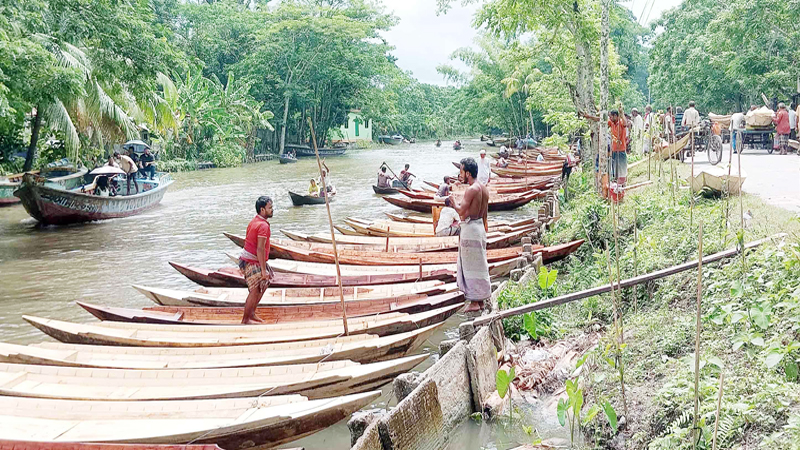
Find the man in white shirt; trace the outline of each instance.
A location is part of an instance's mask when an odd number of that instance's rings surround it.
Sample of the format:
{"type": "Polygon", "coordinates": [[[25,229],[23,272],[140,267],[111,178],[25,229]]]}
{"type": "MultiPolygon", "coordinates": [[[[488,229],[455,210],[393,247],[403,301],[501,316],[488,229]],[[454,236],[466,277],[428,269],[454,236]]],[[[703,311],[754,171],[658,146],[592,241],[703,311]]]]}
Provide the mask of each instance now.
{"type": "Polygon", "coordinates": [[[731,117],[731,122],[729,128],[731,132],[731,144],[733,147],[733,151],[735,154],[738,150],[738,147],[742,145],[742,143],[738,142],[739,136],[739,132],[745,129],[745,115],[740,112],[736,112],[731,117]]]}
{"type": "Polygon", "coordinates": [[[486,151],[481,149],[480,153],[480,157],[477,162],[478,164],[478,172],[477,181],[483,185],[488,185],[490,181],[490,173],[491,175],[490,164],[491,164],[486,156],[486,151]]]}
{"type": "Polygon", "coordinates": [[[642,140],[642,135],[644,128],[644,122],[642,117],[639,113],[637,108],[633,108],[631,111],[633,129],[632,142],[635,146],[635,149],[638,149],[640,144],[642,140]]]}
{"type": "Polygon", "coordinates": [[[654,114],[652,111],[652,105],[647,105],[645,109],[645,115],[643,123],[644,126],[643,131],[644,135],[645,135],[643,143],[643,152],[646,154],[651,151],[652,137],[652,129],[654,125],[654,114]]]}
{"type": "Polygon", "coordinates": [[[693,128],[700,124],[700,117],[699,113],[695,108],[695,102],[690,100],[689,107],[684,112],[681,125],[686,127],[693,128]]]}
{"type": "Polygon", "coordinates": [[[460,218],[457,211],[451,207],[443,207],[439,216],[439,220],[436,226],[435,235],[439,237],[446,236],[455,236],[459,234],[460,228],[460,218]]]}
{"type": "Polygon", "coordinates": [[[790,132],[790,139],[796,139],[796,129],[797,116],[795,110],[797,106],[793,102],[790,107],[788,112],[789,116],[790,132]]]}

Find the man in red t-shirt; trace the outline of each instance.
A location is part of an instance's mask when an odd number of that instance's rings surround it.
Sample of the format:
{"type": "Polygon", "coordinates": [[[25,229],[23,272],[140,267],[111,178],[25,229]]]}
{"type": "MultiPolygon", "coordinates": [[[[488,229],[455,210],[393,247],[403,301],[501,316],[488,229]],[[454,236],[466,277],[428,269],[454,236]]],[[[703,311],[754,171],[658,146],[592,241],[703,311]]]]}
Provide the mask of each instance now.
{"type": "Polygon", "coordinates": [[[778,111],[772,121],[777,125],[776,130],[778,138],[780,151],[780,155],[788,155],[788,143],[791,130],[789,119],[789,115],[785,105],[782,101],[778,106],[778,111]]]}
{"type": "Polygon", "coordinates": [[[262,196],[257,199],[255,206],[257,214],[250,222],[247,228],[245,242],[239,261],[239,266],[243,273],[247,283],[249,292],[244,309],[242,324],[248,324],[253,322],[265,323],[255,315],[256,308],[273,277],[273,273],[267,262],[269,256],[271,231],[269,222],[266,220],[273,216],[273,203],[269,196],[262,196]]]}
{"type": "Polygon", "coordinates": [[[608,122],[609,131],[611,136],[611,177],[616,179],[618,184],[624,186],[627,178],[627,122],[621,106],[618,111],[609,111],[610,118],[608,122]]]}

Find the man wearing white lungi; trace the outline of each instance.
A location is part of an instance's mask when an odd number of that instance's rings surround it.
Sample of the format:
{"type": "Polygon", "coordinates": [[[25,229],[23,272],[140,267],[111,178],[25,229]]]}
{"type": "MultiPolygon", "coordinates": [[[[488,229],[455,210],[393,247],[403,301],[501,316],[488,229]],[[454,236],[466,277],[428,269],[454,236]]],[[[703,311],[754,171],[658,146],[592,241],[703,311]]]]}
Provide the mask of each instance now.
{"type": "Polygon", "coordinates": [[[477,182],[478,170],[478,163],[472,158],[461,159],[461,166],[459,176],[460,181],[469,185],[460,204],[455,203],[452,197],[449,197],[447,203],[455,208],[462,220],[459,241],[459,251],[457,267],[457,283],[469,304],[465,312],[478,312],[482,310],[484,303],[491,295],[491,285],[486,250],[486,236],[488,229],[488,210],[489,192],[486,186],[477,182]]]}

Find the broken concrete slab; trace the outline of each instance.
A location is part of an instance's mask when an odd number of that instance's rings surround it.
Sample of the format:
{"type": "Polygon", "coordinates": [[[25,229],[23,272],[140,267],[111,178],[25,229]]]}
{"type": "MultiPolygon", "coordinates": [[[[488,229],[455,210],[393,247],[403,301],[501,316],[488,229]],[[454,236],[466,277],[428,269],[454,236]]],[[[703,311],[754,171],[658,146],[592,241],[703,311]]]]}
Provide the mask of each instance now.
{"type": "Polygon", "coordinates": [[[498,368],[497,359],[497,351],[494,344],[490,327],[482,327],[475,335],[468,345],[467,363],[469,371],[470,382],[473,399],[473,403],[476,408],[476,412],[482,412],[484,407],[485,400],[496,390],[496,385],[495,381],[498,368]]]}
{"type": "Polygon", "coordinates": [[[364,434],[367,429],[385,414],[385,410],[369,410],[365,411],[359,411],[353,414],[347,425],[351,435],[351,447],[355,446],[358,441],[364,434]]]}
{"type": "Polygon", "coordinates": [[[422,384],[385,416],[378,421],[378,428],[381,442],[384,450],[438,450],[444,447],[446,439],[444,419],[439,401],[439,396],[436,383],[432,380],[426,380],[422,384]]]}
{"type": "Polygon", "coordinates": [[[397,376],[393,382],[393,391],[398,402],[399,402],[406,398],[415,389],[421,384],[424,378],[424,374],[417,372],[410,372],[397,376]]]}

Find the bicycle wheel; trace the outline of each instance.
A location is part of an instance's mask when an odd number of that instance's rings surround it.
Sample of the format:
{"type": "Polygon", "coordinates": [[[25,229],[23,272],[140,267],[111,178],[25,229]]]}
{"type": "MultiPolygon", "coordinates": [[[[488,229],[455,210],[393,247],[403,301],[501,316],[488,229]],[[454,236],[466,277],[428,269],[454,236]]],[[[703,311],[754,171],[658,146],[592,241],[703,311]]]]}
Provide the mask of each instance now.
{"type": "Polygon", "coordinates": [[[708,159],[711,164],[715,165],[720,162],[722,158],[723,148],[722,138],[717,135],[711,135],[709,139],[707,146],[708,159]]]}

